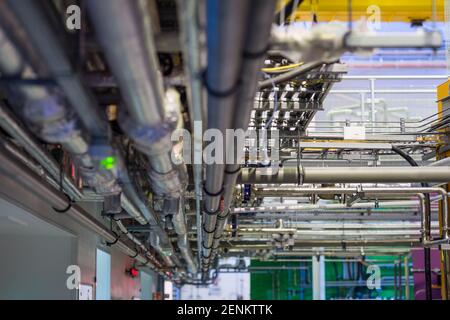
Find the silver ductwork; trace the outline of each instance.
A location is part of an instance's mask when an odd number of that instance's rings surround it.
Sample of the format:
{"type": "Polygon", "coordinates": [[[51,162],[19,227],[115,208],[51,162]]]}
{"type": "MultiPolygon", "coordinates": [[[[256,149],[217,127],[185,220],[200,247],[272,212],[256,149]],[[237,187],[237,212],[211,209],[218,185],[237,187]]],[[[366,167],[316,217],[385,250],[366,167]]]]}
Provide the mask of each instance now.
{"type": "Polygon", "coordinates": [[[188,234],[184,234],[184,235],[179,236],[178,241],[177,243],[183,257],[187,264],[189,270],[192,274],[196,274],[198,270],[197,265],[197,264],[192,253],[187,235],[188,234]]]}
{"type": "MultiPolygon", "coordinates": [[[[42,86],[17,85],[13,89],[23,101],[24,106],[21,113],[35,134],[48,143],[61,144],[63,148],[71,154],[80,171],[81,175],[88,185],[94,188],[96,192],[102,195],[118,195],[121,190],[112,172],[100,166],[100,159],[96,157],[95,148],[91,149],[88,141],[74,115],[66,105],[62,97],[42,86]]],[[[0,28],[0,71],[3,76],[22,78],[38,78],[31,67],[24,62],[20,53],[0,28]]]]}
{"type": "MultiPolygon", "coordinates": [[[[248,20],[248,26],[247,35],[245,39],[243,64],[241,74],[241,85],[238,93],[233,122],[235,129],[241,129],[246,130],[250,122],[251,112],[255,95],[257,90],[257,83],[269,43],[270,34],[272,25],[271,22],[274,15],[276,3],[274,0],[265,1],[251,0],[252,18],[248,20]]],[[[226,165],[223,198],[224,200],[223,211],[219,213],[213,238],[213,250],[215,251],[219,246],[225,224],[226,225],[238,175],[240,170],[240,164],[243,150],[234,150],[234,164],[226,165]]],[[[235,148],[233,145],[229,148],[235,148]]]]}
{"type": "MultiPolygon", "coordinates": [[[[146,155],[149,163],[148,174],[154,193],[170,201],[182,198],[187,185],[187,174],[186,167],[178,154],[179,148],[175,149],[171,139],[172,132],[180,126],[181,116],[181,104],[178,92],[174,89],[169,89],[164,93],[162,79],[159,70],[151,25],[148,2],[141,0],[134,1],[120,0],[110,0],[107,6],[102,0],[92,0],[86,4],[100,42],[112,72],[119,86],[124,102],[124,107],[119,115],[119,121],[123,129],[133,140],[137,149],[146,155]],[[117,16],[119,19],[110,19],[117,16]],[[177,160],[175,165],[172,160],[177,160]]],[[[173,255],[173,250],[166,252],[171,245],[167,237],[156,236],[151,241],[152,245],[162,251],[166,263],[170,263],[169,255],[173,255]]]]}
{"type": "MultiPolygon", "coordinates": [[[[24,26],[28,36],[53,77],[76,112],[77,116],[82,122],[79,126],[70,109],[66,108],[61,97],[48,89],[38,86],[25,87],[19,86],[24,96],[29,97],[25,102],[25,106],[30,112],[28,121],[37,132],[42,134],[47,142],[57,142],[62,144],[64,148],[72,153],[85,181],[98,193],[105,196],[118,196],[122,190],[121,207],[130,208],[129,203],[135,208],[130,210],[129,214],[142,224],[150,223],[152,230],[173,250],[169,242],[166,232],[162,229],[158,218],[145,202],[135,188],[124,165],[121,150],[115,149],[110,145],[109,136],[110,135],[106,116],[100,114],[96,101],[91,92],[84,86],[80,77],[73,69],[61,43],[46,19],[42,9],[36,1],[24,1],[7,1],[8,5],[13,12],[24,26]],[[117,158],[117,166],[111,170],[107,169],[100,165],[100,161],[108,156],[113,156],[117,158]]],[[[0,59],[5,59],[5,68],[10,76],[21,76],[32,80],[35,76],[31,66],[26,66],[19,55],[11,55],[11,48],[15,47],[9,42],[3,42],[2,48],[8,55],[1,55],[0,59]],[[12,63],[16,63],[17,69],[12,69],[12,63]],[[13,70],[20,70],[21,74],[16,74],[13,70]]],[[[0,6],[4,10],[4,2],[0,6]]],[[[161,256],[165,255],[160,251],[161,256]]]]}
{"type": "MultiPolygon", "coordinates": [[[[8,133],[12,137],[41,165],[54,181],[60,181],[61,177],[60,172],[60,167],[56,161],[51,156],[48,151],[41,147],[38,141],[35,140],[31,133],[20,125],[17,121],[15,117],[7,108],[4,104],[0,103],[0,127],[8,133]]],[[[78,200],[83,196],[81,192],[70,180],[65,174],[62,180],[62,186],[66,193],[74,200],[78,200]]]]}
{"type": "Polygon", "coordinates": [[[193,256],[187,236],[187,228],[185,211],[184,198],[178,199],[166,199],[164,202],[163,214],[172,216],[172,222],[174,229],[178,236],[178,240],[177,243],[183,257],[191,273],[197,273],[197,264],[193,256]]]}
{"type": "MultiPolygon", "coordinates": [[[[202,41],[204,33],[193,21],[201,21],[205,19],[201,13],[204,6],[204,1],[190,0],[177,0],[177,8],[180,25],[180,41],[182,45],[183,51],[186,78],[186,82],[188,105],[191,124],[191,132],[194,132],[192,144],[194,155],[193,159],[202,158],[203,142],[202,138],[204,129],[205,107],[204,90],[202,80],[197,75],[201,73],[204,67],[202,63],[205,49],[202,41]],[[199,133],[195,132],[195,124],[201,123],[201,129],[199,133]]],[[[201,255],[203,239],[202,228],[202,210],[201,206],[202,190],[202,164],[194,162],[192,166],[193,172],[193,177],[196,197],[196,216],[197,242],[197,261],[201,262],[201,255]]]]}
{"type": "Polygon", "coordinates": [[[172,143],[171,134],[178,125],[180,104],[179,96],[176,90],[169,90],[164,94],[162,79],[158,69],[158,63],[154,44],[148,5],[147,1],[110,0],[107,6],[102,0],[92,0],[87,3],[88,9],[111,70],[115,77],[119,86],[125,103],[126,111],[121,114],[119,120],[124,130],[133,140],[140,151],[147,155],[150,166],[149,175],[155,193],[168,198],[179,198],[183,193],[186,182],[181,179],[179,170],[185,170],[184,166],[176,169],[171,160],[172,143]]]}
{"type": "MultiPolygon", "coordinates": [[[[207,99],[207,128],[218,130],[224,137],[227,129],[233,128],[233,117],[239,84],[240,73],[242,64],[245,36],[247,32],[247,26],[245,22],[248,18],[251,0],[231,0],[227,1],[213,0],[207,0],[206,4],[207,18],[207,42],[208,64],[204,81],[208,92],[207,99]]],[[[202,268],[204,272],[208,270],[213,247],[213,240],[216,227],[217,216],[220,212],[220,202],[222,197],[225,171],[225,166],[222,160],[222,164],[214,163],[206,165],[206,179],[204,183],[204,198],[202,258],[202,268]]],[[[223,144],[222,156],[227,154],[227,145],[223,144]]]]}

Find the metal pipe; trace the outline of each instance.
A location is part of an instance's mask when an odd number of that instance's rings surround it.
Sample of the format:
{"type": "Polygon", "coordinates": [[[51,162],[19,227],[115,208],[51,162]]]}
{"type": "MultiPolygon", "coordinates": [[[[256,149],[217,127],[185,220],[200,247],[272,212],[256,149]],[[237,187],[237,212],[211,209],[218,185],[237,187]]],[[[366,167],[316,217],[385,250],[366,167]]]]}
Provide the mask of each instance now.
{"type": "MultiPolygon", "coordinates": [[[[425,194],[423,199],[422,216],[423,241],[429,242],[431,226],[431,203],[429,194],[425,194]]],[[[424,266],[426,271],[425,276],[426,296],[427,300],[432,300],[432,292],[431,271],[430,273],[431,265],[431,255],[430,248],[426,247],[424,249],[424,266]]],[[[418,163],[408,154],[406,152],[395,146],[392,146],[392,150],[400,156],[406,161],[413,167],[418,167],[418,163]]],[[[444,228],[445,237],[444,235],[445,241],[447,238],[447,231],[445,230],[448,226],[446,223],[444,228]]],[[[421,182],[421,187],[429,187],[429,184],[421,182]]],[[[447,203],[447,199],[443,196],[443,202],[447,203]]]]}
{"type": "Polygon", "coordinates": [[[323,167],[319,168],[309,167],[281,167],[268,172],[268,168],[246,168],[241,170],[241,174],[238,178],[238,183],[245,184],[297,183],[301,181],[304,183],[403,183],[426,182],[450,182],[450,167],[350,167],[323,167]]]}
{"type": "Polygon", "coordinates": [[[194,154],[193,159],[193,176],[195,189],[197,241],[197,259],[199,264],[201,261],[201,255],[203,238],[202,227],[201,203],[202,193],[202,166],[198,160],[202,158],[203,146],[204,113],[205,102],[203,96],[203,85],[201,79],[196,75],[200,74],[202,69],[201,58],[202,51],[200,45],[200,39],[203,32],[199,29],[195,21],[200,18],[200,6],[205,3],[194,0],[178,0],[177,5],[180,24],[180,37],[183,50],[185,72],[188,81],[186,81],[188,104],[189,112],[191,123],[191,132],[194,133],[192,142],[194,154]]]}
{"type": "Polygon", "coordinates": [[[197,266],[196,262],[193,257],[189,242],[187,239],[187,233],[186,218],[184,210],[184,198],[178,199],[166,199],[164,202],[163,214],[172,216],[172,222],[174,229],[178,236],[178,240],[177,243],[183,257],[191,273],[197,273],[197,266]]]}
{"type": "Polygon", "coordinates": [[[232,213],[242,213],[246,212],[251,213],[261,213],[284,212],[292,212],[309,211],[319,209],[327,210],[342,209],[374,209],[386,207],[398,207],[402,208],[407,207],[416,207],[420,205],[420,202],[416,201],[388,201],[384,202],[371,202],[357,203],[350,206],[344,203],[324,204],[301,204],[297,205],[271,204],[266,204],[262,206],[256,207],[250,207],[234,208],[232,213]]]}
{"type": "MultiPolygon", "coordinates": [[[[95,100],[89,90],[83,86],[78,76],[71,70],[71,66],[61,45],[45,18],[41,9],[35,1],[10,1],[9,4],[24,25],[37,50],[41,54],[56,80],[77,112],[84,125],[93,136],[94,144],[88,145],[88,141],[82,128],[78,127],[76,119],[71,117],[71,111],[60,102],[60,97],[54,96],[45,87],[35,87],[19,86],[20,93],[26,98],[27,118],[40,129],[38,133],[43,139],[53,143],[61,143],[74,157],[78,167],[87,183],[95,189],[97,193],[104,195],[119,195],[121,191],[115,176],[118,175],[123,185],[126,196],[132,196],[134,204],[136,204],[142,209],[141,203],[131,183],[125,168],[111,170],[103,169],[99,162],[104,155],[104,149],[110,149],[109,155],[117,152],[107,144],[108,132],[106,118],[98,116],[98,110],[95,100]]],[[[31,78],[36,76],[32,68],[23,62],[19,53],[2,32],[0,51],[3,50],[0,61],[3,61],[3,72],[7,71],[7,75],[31,78]]],[[[136,215],[137,220],[142,224],[147,224],[147,218],[151,220],[151,214],[141,215],[136,215]]],[[[157,225],[154,230],[162,237],[167,239],[167,234],[157,225]]],[[[125,163],[118,154],[118,163],[125,163]]],[[[132,209],[131,214],[138,213],[132,209]]],[[[122,195],[122,201],[127,199],[122,195]]]]}
{"type": "MultiPolygon", "coordinates": [[[[254,98],[257,90],[257,81],[269,41],[271,28],[271,23],[275,10],[276,1],[272,0],[263,2],[256,0],[252,0],[251,5],[253,17],[249,21],[248,29],[244,49],[244,58],[241,74],[241,85],[238,93],[233,123],[235,128],[246,130],[250,121],[254,98]]],[[[226,150],[234,150],[234,164],[226,166],[223,197],[224,201],[224,210],[219,213],[214,234],[213,250],[219,247],[223,229],[226,224],[238,175],[240,169],[241,151],[233,145],[226,150]]]]}
{"type": "MultiPolygon", "coordinates": [[[[233,127],[232,117],[234,113],[240,74],[242,65],[243,51],[247,26],[245,22],[249,17],[251,0],[231,0],[227,1],[213,0],[207,0],[207,34],[208,66],[205,77],[205,85],[208,89],[207,103],[208,107],[208,115],[207,124],[208,128],[220,131],[224,137],[227,130],[233,127]]],[[[225,166],[223,160],[219,163],[206,164],[206,179],[204,185],[205,194],[204,198],[203,247],[202,252],[204,264],[203,270],[208,271],[210,261],[217,216],[223,189],[225,166]]],[[[221,154],[228,155],[228,145],[224,144],[221,154]]]]}
{"type": "MultiPolygon", "coordinates": [[[[127,113],[119,113],[119,121],[124,130],[133,140],[137,148],[147,156],[150,166],[148,173],[154,193],[169,198],[177,198],[182,195],[186,186],[186,167],[181,163],[175,167],[170,156],[173,149],[171,138],[172,131],[179,125],[181,106],[178,93],[173,89],[169,89],[164,96],[161,76],[159,72],[149,14],[148,1],[142,1],[110,0],[106,6],[104,1],[94,0],[86,4],[100,42],[111,69],[118,83],[125,102],[127,113]],[[120,17],[120,20],[111,19],[111,17],[120,17]]],[[[173,250],[166,234],[162,228],[157,225],[158,239],[153,242],[158,247],[162,248],[163,257],[166,249],[173,250]]]]}
{"type": "MultiPolygon", "coordinates": [[[[377,238],[370,238],[350,239],[344,241],[347,250],[353,249],[358,250],[361,255],[361,247],[368,248],[382,246],[396,246],[401,245],[410,247],[415,246],[419,246],[421,243],[419,238],[390,237],[389,239],[377,238]]],[[[245,241],[239,241],[239,243],[233,240],[230,240],[223,245],[229,252],[235,252],[238,250],[269,250],[273,249],[273,245],[269,243],[268,245],[266,238],[258,241],[253,240],[245,241]]],[[[311,240],[303,239],[296,241],[294,249],[296,250],[302,247],[306,247],[311,248],[328,246],[342,250],[342,246],[343,242],[342,238],[336,238],[334,239],[328,239],[324,240],[318,239],[311,240]]]]}
{"type": "Polygon", "coordinates": [[[77,113],[86,129],[94,136],[102,139],[107,137],[109,131],[107,126],[106,117],[100,114],[99,110],[91,107],[96,105],[94,97],[85,86],[82,80],[77,72],[75,72],[65,52],[64,46],[58,39],[55,34],[38,1],[28,0],[17,1],[13,0],[8,0],[7,3],[24,26],[33,44],[40,56],[46,63],[53,77],[65,93],[67,98],[72,106],[77,110],[77,113]]]}
{"type": "Polygon", "coordinates": [[[439,167],[446,166],[450,166],[450,158],[444,158],[444,159],[436,161],[428,165],[429,166],[441,166],[439,167]]]}
{"type": "Polygon", "coordinates": [[[169,89],[164,97],[161,77],[159,73],[147,1],[110,0],[107,6],[102,0],[95,0],[87,2],[87,7],[101,44],[112,71],[119,84],[129,114],[123,114],[118,118],[124,130],[133,140],[139,150],[146,154],[150,163],[149,174],[155,193],[169,197],[177,198],[183,193],[185,182],[180,178],[182,168],[174,168],[170,153],[172,149],[171,135],[179,120],[180,104],[178,92],[169,89]],[[119,16],[119,20],[110,19],[119,16]]]}
{"type": "MultiPolygon", "coordinates": [[[[4,130],[12,137],[45,169],[54,181],[60,181],[60,169],[57,163],[45,149],[41,147],[28,130],[19,125],[15,118],[2,102],[0,105],[0,127],[4,130]]],[[[62,181],[62,186],[66,193],[74,200],[78,200],[83,196],[81,192],[70,180],[65,174],[62,181]]]]}
{"type": "MultiPolygon", "coordinates": [[[[323,230],[328,229],[334,229],[338,230],[349,229],[374,229],[372,230],[381,229],[389,230],[394,229],[417,229],[421,227],[421,221],[406,221],[402,220],[398,221],[387,220],[374,222],[370,221],[366,222],[362,222],[358,220],[354,221],[342,221],[337,216],[335,221],[318,221],[308,222],[293,220],[295,221],[289,221],[284,224],[286,228],[301,229],[319,229],[323,230]]],[[[259,222],[261,223],[250,223],[252,224],[241,223],[238,228],[259,230],[269,228],[274,229],[278,226],[272,223],[259,222]]],[[[433,228],[438,229],[439,225],[438,221],[435,221],[431,224],[433,228]]]]}
{"type": "Polygon", "coordinates": [[[145,1],[111,0],[107,5],[102,1],[93,0],[86,3],[100,42],[108,59],[109,65],[121,90],[121,93],[131,118],[139,125],[158,126],[164,121],[163,88],[162,79],[159,71],[149,11],[145,1]],[[121,18],[116,20],[111,17],[121,18]]]}
{"type": "MultiPolygon", "coordinates": [[[[112,172],[101,167],[99,163],[100,159],[95,159],[91,153],[95,153],[82,129],[68,107],[63,103],[62,98],[54,94],[48,89],[42,86],[19,85],[10,88],[24,100],[22,111],[23,115],[29,123],[34,132],[42,139],[50,143],[58,143],[70,152],[76,163],[84,180],[100,194],[105,195],[119,194],[121,190],[112,172]]],[[[19,51],[5,33],[3,29],[0,29],[0,72],[5,76],[24,78],[37,76],[32,68],[23,59],[19,51]]],[[[30,141],[23,130],[13,123],[14,119],[3,112],[3,122],[9,122],[5,127],[9,128],[9,132],[18,136],[26,146],[42,160],[42,152],[36,154],[37,150],[30,141]]],[[[55,173],[51,168],[50,172],[55,173]]]]}
{"type": "MultiPolygon", "coordinates": [[[[440,200],[445,213],[447,209],[447,200],[448,194],[444,189],[436,187],[421,187],[399,188],[362,188],[364,189],[356,188],[314,188],[296,187],[295,189],[291,188],[290,190],[295,190],[297,195],[312,194],[352,194],[363,193],[367,196],[372,195],[382,195],[405,194],[417,195],[422,193],[424,194],[437,193],[441,195],[440,200]]],[[[429,219],[429,212],[424,212],[422,209],[422,222],[424,226],[424,235],[423,244],[427,246],[449,242],[449,231],[450,229],[448,216],[444,215],[443,220],[444,239],[431,240],[428,235],[429,228],[428,227],[425,219],[429,219]]],[[[419,169],[423,167],[415,167],[419,169]]],[[[422,199],[424,198],[418,196],[422,199]]]]}
{"type": "Polygon", "coordinates": [[[198,272],[197,264],[193,256],[192,251],[190,248],[190,246],[189,242],[187,238],[187,234],[184,234],[178,238],[177,244],[188,266],[190,272],[194,274],[198,272]]]}

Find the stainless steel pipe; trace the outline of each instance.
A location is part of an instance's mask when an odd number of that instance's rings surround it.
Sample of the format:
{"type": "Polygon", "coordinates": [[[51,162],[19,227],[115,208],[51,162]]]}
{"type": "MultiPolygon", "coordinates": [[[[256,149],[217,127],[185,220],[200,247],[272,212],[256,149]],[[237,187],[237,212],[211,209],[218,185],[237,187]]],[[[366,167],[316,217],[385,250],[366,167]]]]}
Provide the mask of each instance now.
{"type": "Polygon", "coordinates": [[[267,168],[243,168],[237,182],[243,184],[297,184],[300,180],[304,183],[407,183],[430,182],[450,182],[450,167],[349,167],[323,167],[319,168],[307,167],[300,167],[300,171],[297,167],[282,167],[272,172],[268,172],[267,168]]]}
{"type": "MultiPolygon", "coordinates": [[[[230,0],[226,1],[216,0],[207,0],[206,4],[207,10],[207,42],[208,66],[205,75],[205,85],[208,89],[207,104],[208,111],[207,118],[207,127],[221,132],[224,137],[227,130],[233,128],[233,115],[235,111],[235,107],[243,56],[244,41],[247,31],[246,21],[249,17],[251,0],[230,0]]],[[[220,201],[222,196],[225,170],[225,164],[212,163],[206,165],[206,179],[204,183],[204,194],[203,245],[202,253],[203,257],[203,270],[208,271],[213,245],[213,241],[220,201]]],[[[221,154],[226,157],[228,146],[224,142],[221,154]]]]}
{"type": "MultiPolygon", "coordinates": [[[[238,93],[233,123],[235,128],[246,130],[249,124],[255,95],[257,90],[257,83],[260,72],[265,56],[265,52],[268,46],[272,24],[270,22],[273,18],[275,10],[276,1],[272,0],[266,1],[252,0],[251,5],[253,16],[248,22],[248,29],[244,47],[244,53],[245,57],[243,64],[241,75],[241,85],[238,93]]],[[[224,183],[224,189],[223,198],[224,200],[223,211],[219,213],[214,234],[213,251],[218,248],[221,240],[223,229],[226,224],[235,189],[236,181],[239,174],[241,156],[241,150],[238,150],[234,145],[227,148],[227,150],[233,150],[235,164],[227,165],[224,183]]]]}

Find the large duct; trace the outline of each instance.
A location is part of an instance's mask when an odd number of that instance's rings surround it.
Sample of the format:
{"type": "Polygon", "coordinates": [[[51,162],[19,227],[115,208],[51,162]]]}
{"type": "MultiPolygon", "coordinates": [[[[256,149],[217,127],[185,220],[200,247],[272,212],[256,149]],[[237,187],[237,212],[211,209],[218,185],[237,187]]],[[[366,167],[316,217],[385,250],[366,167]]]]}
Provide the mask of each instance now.
{"type": "MultiPolygon", "coordinates": [[[[248,17],[251,2],[247,0],[231,0],[227,1],[213,0],[207,0],[207,35],[208,67],[205,74],[205,82],[208,92],[207,102],[208,108],[208,114],[207,125],[208,129],[218,130],[224,137],[227,129],[233,128],[233,117],[242,63],[244,43],[247,26],[245,22],[248,17]]],[[[211,256],[215,227],[223,190],[225,166],[223,161],[219,163],[206,164],[206,180],[204,184],[203,245],[202,253],[205,272],[208,268],[208,260],[211,256]]],[[[227,155],[226,144],[222,145],[222,155],[227,155]]]]}
{"type": "MultiPolygon", "coordinates": [[[[90,148],[88,137],[82,133],[82,130],[75,116],[65,104],[63,98],[42,86],[17,85],[11,88],[21,99],[24,106],[21,113],[35,133],[42,139],[50,143],[61,144],[72,156],[84,180],[101,195],[118,195],[121,190],[112,172],[100,166],[100,158],[96,156],[95,148],[90,148]]],[[[22,78],[36,78],[37,76],[29,65],[24,62],[19,52],[1,28],[0,30],[0,71],[3,76],[22,78]]]]}
{"type": "MultiPolygon", "coordinates": [[[[130,200],[138,210],[130,210],[129,214],[142,224],[147,224],[149,220],[151,227],[164,242],[168,242],[167,233],[160,227],[158,217],[150,210],[137,192],[129,176],[122,157],[121,151],[113,148],[109,143],[109,131],[106,117],[101,115],[95,99],[90,91],[84,86],[80,77],[73,69],[61,43],[48,22],[42,9],[37,1],[7,1],[8,6],[4,3],[0,3],[2,10],[11,8],[15,16],[19,19],[37,52],[75,111],[82,124],[79,126],[71,110],[64,105],[62,98],[46,88],[37,86],[28,87],[22,86],[18,87],[25,99],[25,108],[27,108],[27,119],[39,135],[48,142],[58,142],[71,153],[80,169],[84,180],[100,194],[109,197],[118,197],[122,190],[121,205],[126,207],[131,203],[122,201],[130,200]],[[117,166],[112,171],[100,165],[100,161],[107,156],[117,156],[117,166]]],[[[2,54],[0,58],[5,60],[4,64],[7,75],[33,78],[34,72],[30,66],[26,66],[19,55],[12,55],[14,47],[3,35],[2,48],[7,55],[2,54]],[[16,74],[19,69],[21,74],[16,74]]]]}
{"type": "Polygon", "coordinates": [[[282,167],[274,169],[270,171],[266,168],[250,168],[242,169],[237,183],[246,184],[284,184],[319,183],[406,183],[429,182],[450,182],[450,167],[348,167],[321,167],[319,168],[298,166],[300,167],[282,167]]]}
{"type": "MultiPolygon", "coordinates": [[[[119,121],[123,129],[133,140],[137,149],[147,156],[149,164],[148,175],[152,183],[152,188],[155,193],[167,199],[178,199],[182,197],[187,183],[187,175],[186,168],[179,154],[179,148],[175,149],[171,140],[171,134],[180,124],[181,101],[178,92],[173,89],[167,90],[165,94],[159,70],[151,25],[148,2],[141,0],[134,1],[120,0],[110,0],[106,6],[104,1],[98,0],[93,0],[86,3],[100,43],[103,49],[112,72],[117,81],[123,98],[126,111],[119,114],[119,121]],[[172,163],[175,158],[177,163],[172,163]]],[[[165,252],[164,247],[171,247],[169,239],[160,235],[152,239],[152,244],[165,252]]],[[[174,254],[172,249],[169,255],[174,254]]],[[[169,257],[164,257],[167,262],[169,257]]]]}
{"type": "Polygon", "coordinates": [[[147,155],[150,164],[149,175],[155,193],[170,198],[177,198],[183,194],[185,182],[180,177],[179,170],[185,170],[185,167],[175,168],[171,160],[171,154],[172,149],[171,134],[178,124],[180,104],[178,92],[169,89],[164,96],[162,81],[158,68],[158,63],[154,44],[148,5],[147,1],[109,0],[107,6],[103,0],[93,0],[86,3],[88,9],[111,70],[119,85],[125,104],[127,112],[121,114],[119,120],[124,130],[134,141],[138,149],[147,155]]]}
{"type": "MultiPolygon", "coordinates": [[[[238,93],[233,122],[235,129],[241,129],[246,130],[250,121],[252,107],[257,88],[257,83],[260,72],[268,46],[272,24],[271,23],[274,15],[276,3],[274,0],[265,1],[251,0],[252,18],[248,20],[248,29],[244,49],[244,57],[241,75],[241,85],[238,93]]],[[[214,234],[213,251],[218,249],[222,235],[223,229],[226,224],[235,188],[237,178],[239,173],[241,156],[242,151],[232,145],[227,150],[234,150],[234,164],[226,165],[223,199],[224,197],[224,210],[219,213],[214,234]]]]}
{"type": "Polygon", "coordinates": [[[178,236],[178,240],[177,243],[183,257],[191,273],[197,273],[197,265],[196,261],[193,256],[187,236],[187,230],[185,210],[184,201],[184,197],[179,199],[166,199],[164,202],[163,214],[172,216],[172,222],[174,229],[178,236]]]}

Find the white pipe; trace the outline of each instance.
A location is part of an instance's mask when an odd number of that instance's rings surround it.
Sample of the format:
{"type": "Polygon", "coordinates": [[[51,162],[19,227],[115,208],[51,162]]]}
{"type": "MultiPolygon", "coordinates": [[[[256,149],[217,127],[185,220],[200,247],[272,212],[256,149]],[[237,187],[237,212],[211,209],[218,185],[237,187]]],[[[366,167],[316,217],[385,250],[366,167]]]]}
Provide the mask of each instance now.
{"type": "Polygon", "coordinates": [[[417,207],[420,205],[419,201],[388,201],[386,202],[373,202],[357,203],[350,206],[346,204],[339,203],[327,204],[310,204],[288,205],[273,205],[267,204],[262,206],[256,207],[248,207],[234,208],[232,213],[237,213],[252,212],[256,213],[260,212],[262,213],[285,212],[310,211],[320,209],[326,210],[341,209],[373,209],[387,207],[417,207]]]}

